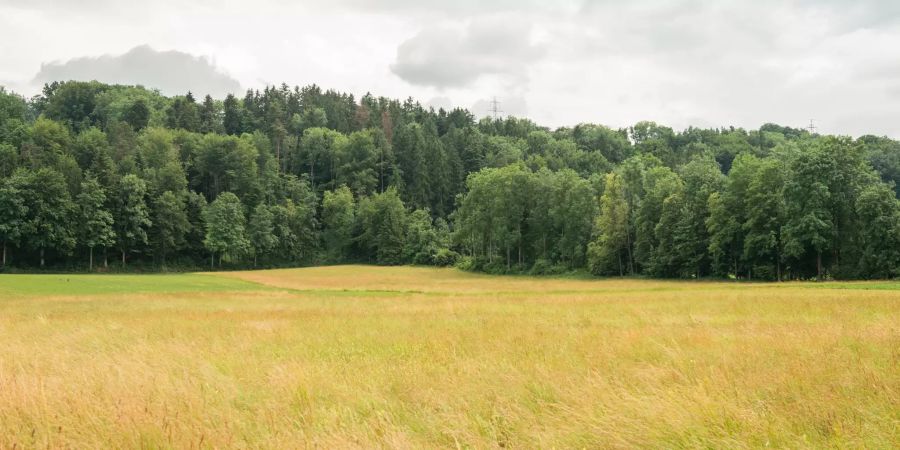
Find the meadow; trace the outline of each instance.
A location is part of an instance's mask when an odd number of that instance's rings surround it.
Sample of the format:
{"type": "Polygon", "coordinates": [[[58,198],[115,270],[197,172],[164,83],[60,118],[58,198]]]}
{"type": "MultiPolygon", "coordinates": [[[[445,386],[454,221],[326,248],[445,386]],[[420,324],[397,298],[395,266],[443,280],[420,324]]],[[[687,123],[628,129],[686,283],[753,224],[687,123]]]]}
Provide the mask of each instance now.
{"type": "Polygon", "coordinates": [[[754,283],[501,277],[421,267],[335,266],[299,269],[176,275],[0,275],[0,448],[374,448],[758,448],[896,448],[900,443],[900,282],[809,283],[754,283]]]}

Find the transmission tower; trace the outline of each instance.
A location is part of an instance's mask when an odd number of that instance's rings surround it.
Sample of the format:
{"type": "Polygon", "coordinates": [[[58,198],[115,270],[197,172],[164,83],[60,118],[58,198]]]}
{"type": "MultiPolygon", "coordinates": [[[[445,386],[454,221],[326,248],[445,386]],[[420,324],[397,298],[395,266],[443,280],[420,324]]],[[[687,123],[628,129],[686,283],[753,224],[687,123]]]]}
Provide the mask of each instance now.
{"type": "Polygon", "coordinates": [[[491,112],[494,119],[498,119],[498,115],[504,111],[500,109],[500,104],[502,103],[498,100],[496,96],[494,96],[491,101],[490,103],[490,107],[489,111],[491,112]]]}
{"type": "Polygon", "coordinates": [[[817,129],[817,128],[814,123],[814,119],[810,119],[810,122],[808,127],[806,127],[806,130],[811,134],[815,134],[817,129]]]}

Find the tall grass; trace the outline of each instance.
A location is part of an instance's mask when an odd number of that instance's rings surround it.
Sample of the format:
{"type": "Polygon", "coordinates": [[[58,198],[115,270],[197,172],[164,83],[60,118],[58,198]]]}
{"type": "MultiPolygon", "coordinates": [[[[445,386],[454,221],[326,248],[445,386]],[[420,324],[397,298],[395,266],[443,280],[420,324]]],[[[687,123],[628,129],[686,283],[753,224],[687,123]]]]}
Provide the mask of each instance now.
{"type": "Polygon", "coordinates": [[[60,447],[113,448],[475,447],[480,448],[782,447],[891,448],[900,443],[900,291],[814,288],[804,284],[754,285],[626,280],[595,281],[482,276],[444,269],[343,267],[196,275],[217,282],[192,290],[164,289],[163,278],[154,292],[42,292],[16,276],[0,276],[0,355],[0,448],[60,447]]]}

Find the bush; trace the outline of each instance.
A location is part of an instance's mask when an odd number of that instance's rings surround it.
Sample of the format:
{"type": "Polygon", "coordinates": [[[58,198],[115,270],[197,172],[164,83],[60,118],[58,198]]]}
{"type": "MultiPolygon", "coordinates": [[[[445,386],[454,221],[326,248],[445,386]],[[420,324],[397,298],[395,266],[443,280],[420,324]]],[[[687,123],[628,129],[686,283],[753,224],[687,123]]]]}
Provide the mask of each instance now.
{"type": "Polygon", "coordinates": [[[567,268],[561,265],[555,264],[548,260],[544,259],[538,259],[534,264],[530,270],[529,273],[533,275],[559,275],[567,272],[567,268]]]}
{"type": "Polygon", "coordinates": [[[459,256],[455,264],[455,267],[461,270],[468,271],[476,270],[477,268],[476,260],[470,256],[459,256]]]}
{"type": "Polygon", "coordinates": [[[436,253],[432,258],[432,262],[434,265],[444,267],[454,265],[458,261],[460,257],[459,253],[449,249],[441,248],[436,253]]]}

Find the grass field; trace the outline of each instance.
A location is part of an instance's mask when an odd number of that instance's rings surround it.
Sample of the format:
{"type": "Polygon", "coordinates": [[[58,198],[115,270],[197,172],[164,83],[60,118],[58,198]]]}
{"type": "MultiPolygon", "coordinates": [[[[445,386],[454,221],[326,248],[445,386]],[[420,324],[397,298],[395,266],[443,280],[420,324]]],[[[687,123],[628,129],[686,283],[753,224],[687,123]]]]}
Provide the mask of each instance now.
{"type": "Polygon", "coordinates": [[[890,448],[900,446],[900,283],[757,284],[496,277],[464,273],[450,269],[339,266],[322,268],[182,275],[0,275],[0,448],[214,448],[379,447],[402,448],[578,448],[687,447],[890,448]]]}

